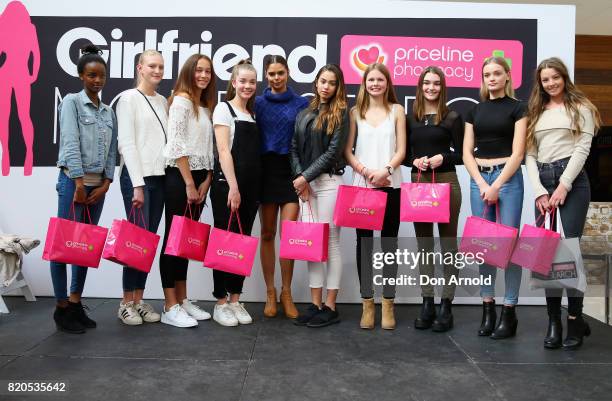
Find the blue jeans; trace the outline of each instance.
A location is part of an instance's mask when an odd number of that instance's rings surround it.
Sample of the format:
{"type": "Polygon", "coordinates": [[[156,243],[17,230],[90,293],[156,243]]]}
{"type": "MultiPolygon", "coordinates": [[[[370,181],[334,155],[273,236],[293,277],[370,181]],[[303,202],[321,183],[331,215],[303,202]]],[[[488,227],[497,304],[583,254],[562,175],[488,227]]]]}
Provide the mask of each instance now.
{"type": "MultiPolygon", "coordinates": [[[[56,187],[58,195],[58,212],[57,217],[68,219],[73,219],[71,208],[76,187],[74,181],[67,176],[62,170],[60,170],[56,187]]],[[[55,296],[58,301],[68,300],[66,263],[50,262],[51,271],[51,275],[55,296]]],[[[70,293],[82,294],[88,269],[87,267],[72,265],[72,276],[71,280],[70,293]]],[[[100,218],[102,212],[104,201],[104,196],[97,203],[88,206],[92,224],[97,224],[100,218]]],[[[75,203],[75,219],[79,222],[89,222],[89,217],[85,217],[87,214],[85,210],[84,204],[75,203]]],[[[95,187],[85,186],[88,195],[95,187]]]]}
{"type": "MultiPolygon", "coordinates": [[[[130,220],[140,227],[144,228],[151,232],[156,233],[162,217],[164,208],[164,176],[151,176],[143,178],[145,182],[144,191],[144,203],[141,209],[144,219],[140,218],[140,211],[135,211],[134,218],[130,220]]],[[[148,273],[127,266],[123,267],[123,288],[124,292],[130,292],[136,290],[144,290],[145,288],[148,273]]],[[[120,176],[120,186],[126,213],[128,218],[132,209],[133,187],[127,168],[123,166],[120,176]]]]}
{"type": "MultiPolygon", "coordinates": [[[[499,210],[500,222],[505,225],[519,228],[522,211],[524,187],[522,172],[520,167],[516,172],[507,182],[503,184],[499,192],[498,204],[488,206],[485,214],[483,215],[485,205],[480,196],[480,192],[477,184],[472,178],[470,181],[470,197],[472,214],[476,216],[481,216],[490,221],[496,221],[497,207],[499,210]]],[[[522,275],[522,270],[520,266],[510,263],[504,271],[505,277],[505,293],[504,304],[511,305],[517,305],[522,275]]],[[[491,285],[481,285],[481,297],[494,297],[495,293],[495,283],[497,268],[483,263],[480,267],[480,273],[484,278],[491,277],[491,285]]],[[[480,174],[487,184],[491,185],[501,173],[501,169],[496,168],[491,172],[481,172],[480,174]]]]}

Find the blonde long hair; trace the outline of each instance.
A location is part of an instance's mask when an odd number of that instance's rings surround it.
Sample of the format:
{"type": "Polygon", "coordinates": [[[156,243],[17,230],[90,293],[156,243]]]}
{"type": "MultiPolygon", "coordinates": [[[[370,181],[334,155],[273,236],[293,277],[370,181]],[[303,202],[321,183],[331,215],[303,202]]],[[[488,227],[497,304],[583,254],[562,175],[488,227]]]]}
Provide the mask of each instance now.
{"type": "Polygon", "coordinates": [[[383,74],[387,82],[387,86],[383,98],[383,103],[387,111],[391,111],[391,106],[398,102],[388,69],[383,63],[373,63],[368,66],[363,75],[363,78],[361,83],[356,101],[356,105],[355,107],[358,111],[361,118],[365,120],[365,115],[370,103],[370,95],[367,91],[366,87],[367,77],[369,73],[375,70],[383,74]]]}
{"type": "MultiPolygon", "coordinates": [[[[505,95],[512,98],[515,98],[515,94],[513,86],[512,78],[510,72],[510,66],[503,57],[487,57],[483,63],[481,70],[481,73],[486,65],[491,64],[496,64],[501,66],[509,77],[505,84],[504,91],[505,95]]],[[[480,96],[482,101],[489,100],[490,93],[484,80],[484,74],[481,74],[482,76],[480,92],[480,96]]]]}
{"type": "Polygon", "coordinates": [[[329,107],[320,110],[314,127],[318,130],[322,130],[325,126],[327,135],[331,135],[334,131],[336,127],[341,125],[342,121],[343,115],[347,108],[346,93],[343,74],[339,66],[335,64],[327,64],[320,69],[317,74],[313,83],[315,95],[311,101],[309,107],[312,111],[319,109],[321,101],[316,85],[321,74],[327,71],[332,72],[335,76],[337,80],[337,86],[333,97],[327,101],[329,107]]]}
{"type": "Polygon", "coordinates": [[[440,91],[438,99],[438,104],[436,110],[436,114],[434,118],[434,124],[438,124],[445,118],[449,111],[446,103],[447,97],[447,87],[444,72],[438,67],[434,66],[430,66],[425,68],[419,77],[416,91],[415,100],[413,104],[413,114],[416,121],[422,121],[425,117],[425,108],[426,102],[423,89],[422,90],[424,79],[427,73],[430,73],[438,75],[440,79],[440,91]]]}
{"type": "Polygon", "coordinates": [[[564,105],[568,113],[571,114],[573,135],[578,136],[581,132],[581,117],[579,107],[583,106],[590,110],[593,116],[594,124],[594,132],[596,135],[602,123],[600,114],[597,108],[586,96],[581,90],[577,88],[571,80],[568,70],[562,60],[556,57],[544,59],[535,70],[533,87],[529,99],[528,108],[527,148],[531,148],[536,146],[535,135],[535,127],[542,113],[544,112],[546,104],[550,101],[550,95],[545,91],[540,78],[542,70],[549,68],[553,69],[562,76],[564,83],[564,91],[563,93],[564,105]]]}

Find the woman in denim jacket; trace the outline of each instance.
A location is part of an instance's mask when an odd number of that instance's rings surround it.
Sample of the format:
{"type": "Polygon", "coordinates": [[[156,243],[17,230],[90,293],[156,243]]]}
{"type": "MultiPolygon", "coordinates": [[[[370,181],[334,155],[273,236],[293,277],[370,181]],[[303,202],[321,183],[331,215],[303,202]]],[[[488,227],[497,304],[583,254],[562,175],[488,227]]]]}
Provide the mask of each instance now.
{"type": "MultiPolygon", "coordinates": [[[[83,47],[77,66],[79,77],[83,82],[84,88],[81,92],[67,95],[59,106],[60,130],[60,139],[59,154],[57,165],[60,169],[56,187],[58,194],[58,217],[88,222],[91,216],[91,224],[97,224],[101,214],[105,196],[113,179],[117,149],[117,125],[115,113],[109,106],[102,103],[98,96],[106,81],[107,67],[99,48],[93,45],[83,47]]],[[[67,291],[66,263],[51,262],[51,275],[57,304],[54,317],[58,329],[69,333],[78,334],[84,333],[86,328],[96,328],[96,323],[86,315],[81,302],[81,297],[87,273],[87,267],[72,265],[72,277],[69,297],[67,291]]]]}

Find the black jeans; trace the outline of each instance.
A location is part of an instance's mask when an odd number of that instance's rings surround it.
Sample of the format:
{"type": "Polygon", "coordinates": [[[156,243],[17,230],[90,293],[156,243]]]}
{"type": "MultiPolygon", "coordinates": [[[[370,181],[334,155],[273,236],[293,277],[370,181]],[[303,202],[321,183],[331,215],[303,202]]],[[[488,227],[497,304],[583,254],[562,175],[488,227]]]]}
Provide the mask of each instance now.
{"type": "MultiPolygon", "coordinates": [[[[361,298],[371,298],[374,296],[372,263],[373,251],[373,230],[356,229],[356,237],[357,241],[356,252],[357,269],[360,282],[361,298]]],[[[376,189],[387,193],[387,199],[382,231],[381,230],[382,248],[383,252],[395,252],[398,244],[397,237],[400,224],[399,216],[400,206],[400,189],[388,187],[386,188],[376,188],[376,189]]],[[[398,267],[396,263],[383,266],[383,278],[396,278],[398,267]]],[[[383,290],[383,297],[389,299],[395,298],[396,289],[395,285],[384,285],[383,290]]]]}
{"type": "MultiPolygon", "coordinates": [[[[586,172],[582,170],[575,179],[572,185],[572,190],[568,192],[564,205],[559,205],[559,211],[564,232],[567,238],[580,238],[582,235],[591,197],[590,186],[586,172]]],[[[541,183],[551,195],[559,184],[559,180],[568,163],[569,158],[565,158],[551,163],[538,163],[539,175],[541,183]]],[[[574,316],[582,315],[583,301],[584,294],[580,291],[575,289],[566,289],[568,298],[568,314],[574,316]]],[[[556,315],[560,314],[561,306],[562,289],[546,289],[545,291],[547,302],[547,307],[549,315],[556,315]]],[[[539,210],[535,206],[535,213],[536,217],[540,215],[539,210]]]]}
{"type": "MultiPolygon", "coordinates": [[[[162,247],[160,255],[160,272],[162,284],[162,288],[175,288],[175,281],[185,281],[187,277],[188,259],[165,254],[165,250],[172,221],[174,215],[184,215],[187,204],[186,186],[179,169],[175,167],[168,167],[165,171],[166,175],[165,180],[164,192],[165,208],[165,230],[162,247]]],[[[196,188],[206,179],[209,170],[192,170],[191,172],[196,188]]],[[[195,208],[194,219],[199,219],[201,212],[199,208],[195,208]]]]}

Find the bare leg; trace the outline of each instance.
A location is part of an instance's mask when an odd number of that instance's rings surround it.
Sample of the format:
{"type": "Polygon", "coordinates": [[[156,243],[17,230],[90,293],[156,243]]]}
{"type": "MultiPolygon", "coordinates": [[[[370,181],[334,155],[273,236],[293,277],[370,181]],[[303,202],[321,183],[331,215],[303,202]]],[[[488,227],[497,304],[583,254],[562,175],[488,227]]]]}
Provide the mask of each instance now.
{"type": "Polygon", "coordinates": [[[263,204],[260,208],[260,214],[261,234],[260,239],[261,243],[260,250],[260,259],[265,283],[268,290],[274,289],[275,259],[275,240],[277,228],[277,221],[279,204],[263,204]]]}

